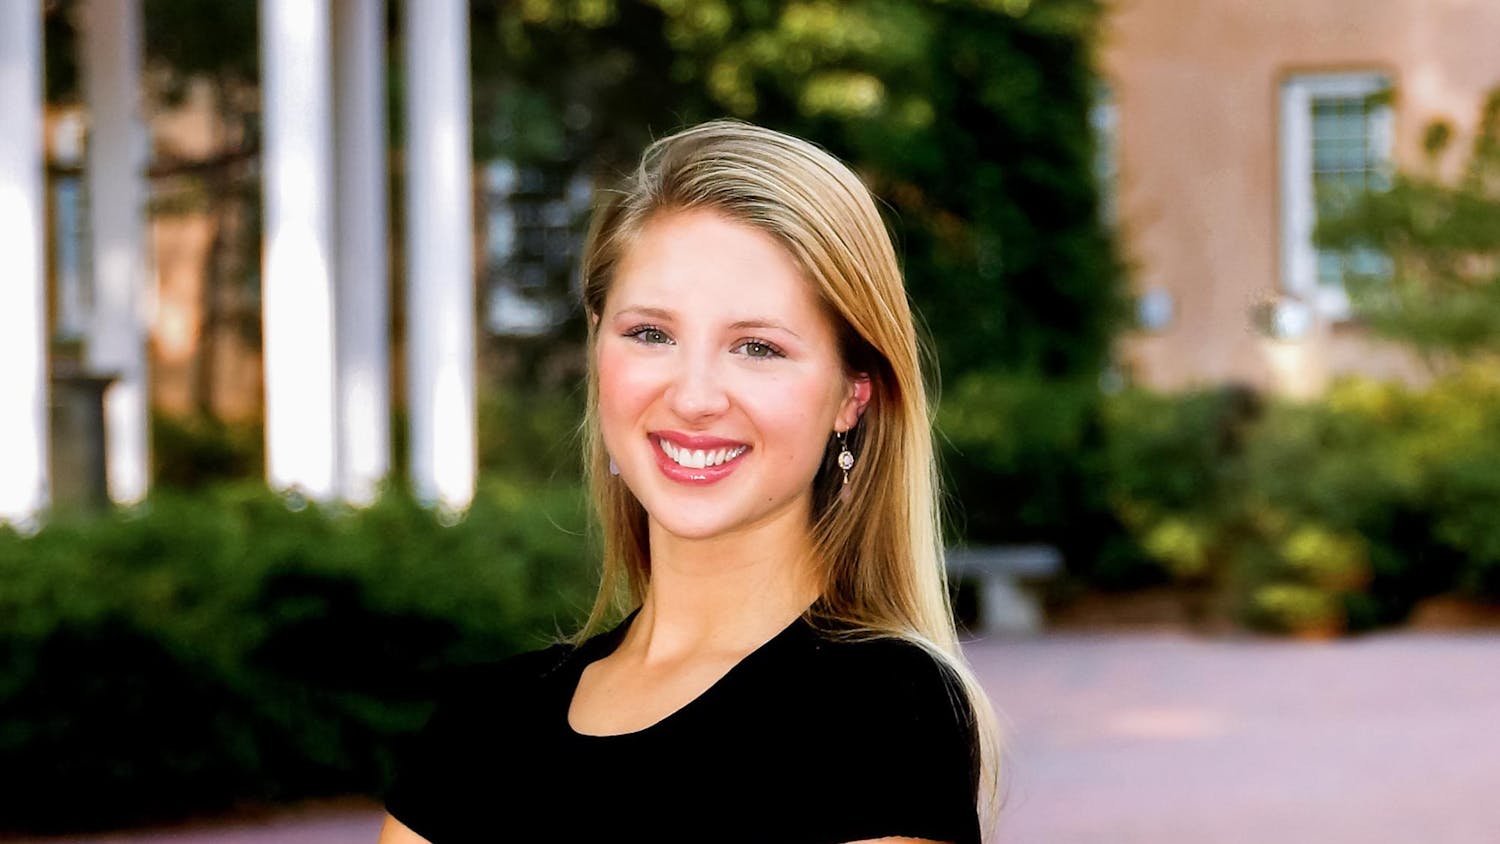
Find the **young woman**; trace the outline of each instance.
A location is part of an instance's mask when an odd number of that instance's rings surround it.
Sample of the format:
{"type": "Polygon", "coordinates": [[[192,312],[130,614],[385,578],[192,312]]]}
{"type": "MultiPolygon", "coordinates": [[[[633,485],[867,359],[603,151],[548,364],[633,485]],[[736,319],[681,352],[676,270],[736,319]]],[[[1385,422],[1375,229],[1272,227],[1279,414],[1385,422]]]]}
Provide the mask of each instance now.
{"type": "Polygon", "coordinates": [[[590,379],[584,458],[604,538],[603,580],[591,617],[575,641],[503,661],[441,705],[399,773],[381,841],[726,841],[828,844],[870,840],[976,842],[995,795],[997,746],[993,712],[959,651],[945,590],[931,431],[916,332],[891,241],[868,190],[844,165],[811,143],[743,123],[716,120],[652,144],[634,177],[597,212],[582,262],[590,379]],[[611,611],[633,609],[621,624],[599,633],[611,611]]]}

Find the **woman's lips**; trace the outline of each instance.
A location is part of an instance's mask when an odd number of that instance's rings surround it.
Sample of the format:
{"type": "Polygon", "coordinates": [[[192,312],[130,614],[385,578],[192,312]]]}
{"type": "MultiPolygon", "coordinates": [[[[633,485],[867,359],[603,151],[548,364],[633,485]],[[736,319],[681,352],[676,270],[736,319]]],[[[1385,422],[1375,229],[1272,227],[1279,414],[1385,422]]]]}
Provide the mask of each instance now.
{"type": "Polygon", "coordinates": [[[665,453],[661,445],[661,436],[651,434],[650,440],[657,464],[663,474],[673,481],[690,485],[708,485],[718,482],[733,472],[741,461],[751,450],[748,446],[739,454],[716,466],[706,466],[702,468],[692,468],[680,465],[665,453]]]}

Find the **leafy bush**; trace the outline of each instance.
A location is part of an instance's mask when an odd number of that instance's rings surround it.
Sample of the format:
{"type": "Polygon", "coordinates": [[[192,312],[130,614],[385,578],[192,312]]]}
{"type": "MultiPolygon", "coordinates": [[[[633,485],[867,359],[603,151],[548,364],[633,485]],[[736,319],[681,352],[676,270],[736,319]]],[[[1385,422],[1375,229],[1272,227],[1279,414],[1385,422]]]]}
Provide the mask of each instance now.
{"type": "Polygon", "coordinates": [[[1258,628],[1290,632],[1354,630],[1401,622],[1420,598],[1457,589],[1479,599],[1500,599],[1500,454],[1500,379],[1479,369],[1468,369],[1420,390],[1361,379],[1344,381],[1314,402],[1277,401],[1259,409],[1246,397],[1220,391],[1172,396],[1131,392],[1110,399],[1106,405],[1110,503],[1141,549],[1180,582],[1205,586],[1217,595],[1217,610],[1258,628]]]}
{"type": "Polygon", "coordinates": [[[196,496],[162,491],[131,512],[53,522],[31,537],[0,533],[0,768],[28,773],[11,784],[0,810],[0,829],[52,832],[170,817],[250,801],[378,791],[391,774],[393,745],[420,725],[436,683],[459,667],[544,644],[549,635],[570,628],[586,607],[592,574],[582,533],[582,500],[576,484],[540,488],[490,480],[464,519],[449,527],[402,495],[388,494],[366,511],[288,504],[255,484],[209,487],[196,496]]]}
{"type": "Polygon", "coordinates": [[[1244,389],[1231,387],[1180,395],[1158,394],[1132,390],[1108,398],[1103,409],[1105,436],[1103,481],[1108,505],[1146,558],[1155,562],[1164,576],[1187,587],[1198,596],[1189,608],[1199,623],[1234,616],[1240,568],[1236,561],[1259,549],[1263,539],[1253,512],[1243,494],[1243,452],[1262,409],[1258,398],[1244,389]]]}
{"type": "Polygon", "coordinates": [[[1104,459],[1104,427],[1101,423],[1102,397],[1093,381],[1051,381],[1032,375],[988,371],[967,374],[944,392],[938,413],[937,429],[950,517],[949,541],[973,544],[1044,542],[1060,549],[1072,575],[1087,583],[1107,589],[1128,589],[1162,582],[1166,574],[1133,543],[1108,505],[1106,490],[1109,467],[1104,459]]]}
{"type": "Polygon", "coordinates": [[[488,390],[480,396],[478,407],[479,462],[482,470],[513,478],[525,478],[540,481],[576,480],[580,477],[582,441],[579,424],[584,412],[584,386],[580,384],[572,391],[509,388],[488,390]]]}
{"type": "Polygon", "coordinates": [[[259,476],[263,463],[263,432],[259,424],[232,424],[207,417],[180,417],[159,413],[152,416],[151,429],[156,483],[180,489],[195,489],[214,483],[259,476]]]}

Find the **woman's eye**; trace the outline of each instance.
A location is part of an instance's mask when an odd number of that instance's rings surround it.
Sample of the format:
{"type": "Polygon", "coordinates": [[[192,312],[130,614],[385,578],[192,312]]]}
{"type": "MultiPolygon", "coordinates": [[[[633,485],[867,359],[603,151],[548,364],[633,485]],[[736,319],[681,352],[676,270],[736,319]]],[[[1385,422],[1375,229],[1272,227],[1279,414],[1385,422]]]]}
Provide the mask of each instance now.
{"type": "Polygon", "coordinates": [[[739,346],[746,355],[752,358],[771,358],[783,356],[780,350],[768,343],[756,340],[747,340],[739,346]]]}
{"type": "Polygon", "coordinates": [[[653,326],[641,326],[626,332],[625,336],[633,339],[644,344],[665,344],[671,342],[670,338],[660,329],[653,326]]]}

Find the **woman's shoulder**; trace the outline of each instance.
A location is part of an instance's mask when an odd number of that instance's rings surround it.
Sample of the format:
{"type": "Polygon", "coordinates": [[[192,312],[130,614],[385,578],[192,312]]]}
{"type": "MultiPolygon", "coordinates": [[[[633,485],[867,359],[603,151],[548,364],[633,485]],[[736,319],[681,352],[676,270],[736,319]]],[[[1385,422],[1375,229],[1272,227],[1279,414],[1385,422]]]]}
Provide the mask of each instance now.
{"type": "Polygon", "coordinates": [[[503,774],[495,764],[496,759],[514,759],[528,752],[553,696],[551,679],[575,649],[569,644],[553,644],[487,662],[469,665],[450,671],[425,694],[435,702],[425,726],[405,742],[398,755],[396,779],[388,791],[385,805],[391,814],[429,840],[471,840],[471,824],[479,823],[476,807],[484,803],[475,789],[503,774]]]}
{"type": "Polygon", "coordinates": [[[839,776],[820,775],[818,786],[827,797],[830,840],[862,840],[894,835],[948,841],[978,841],[976,803],[980,761],[976,725],[962,681],[946,657],[910,637],[851,638],[820,635],[806,678],[815,690],[811,698],[800,698],[808,722],[815,727],[817,744],[826,757],[838,761],[839,776]]]}
{"type": "Polygon", "coordinates": [[[839,728],[853,730],[877,729],[904,725],[919,732],[947,734],[962,742],[973,738],[974,718],[961,680],[949,660],[916,640],[898,635],[851,638],[846,634],[818,634],[818,638],[807,667],[807,682],[816,688],[830,711],[838,712],[839,728]]]}
{"type": "Polygon", "coordinates": [[[440,708],[453,708],[463,702],[492,711],[498,698],[513,701],[533,691],[549,687],[588,659],[601,648],[607,648],[621,628],[617,626],[574,641],[556,639],[505,657],[470,664],[452,670],[433,688],[431,696],[436,699],[440,708]]]}
{"type": "Polygon", "coordinates": [[[947,658],[913,638],[895,634],[859,634],[818,631],[814,648],[817,670],[842,685],[919,694],[946,693],[962,686],[947,658]]]}
{"type": "Polygon", "coordinates": [[[448,724],[462,730],[474,722],[495,723],[495,716],[545,698],[544,693],[561,670],[565,668],[576,647],[566,643],[553,643],[499,658],[453,667],[439,675],[421,695],[433,704],[428,733],[437,725],[448,724]]]}

